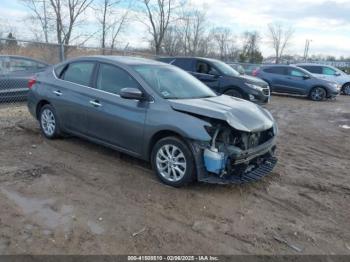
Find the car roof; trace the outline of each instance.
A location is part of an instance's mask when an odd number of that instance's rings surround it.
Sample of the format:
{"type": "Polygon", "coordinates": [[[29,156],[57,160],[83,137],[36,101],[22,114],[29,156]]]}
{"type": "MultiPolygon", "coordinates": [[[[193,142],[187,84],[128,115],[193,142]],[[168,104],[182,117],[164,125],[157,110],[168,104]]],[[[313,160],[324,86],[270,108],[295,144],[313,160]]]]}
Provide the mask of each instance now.
{"type": "Polygon", "coordinates": [[[20,59],[29,60],[35,61],[43,64],[49,65],[50,64],[46,62],[35,58],[23,56],[17,55],[0,55],[0,59],[1,57],[12,58],[16,58],[20,59]]]}
{"type": "Polygon", "coordinates": [[[100,55],[98,56],[86,56],[74,58],[70,60],[69,61],[69,62],[83,60],[88,60],[95,59],[101,61],[105,61],[116,62],[127,65],[162,65],[166,64],[155,60],[143,58],[136,57],[122,56],[106,56],[100,55]]]}
{"type": "Polygon", "coordinates": [[[295,65],[300,66],[325,66],[332,67],[334,66],[324,64],[312,63],[299,63],[295,65]]]}
{"type": "Polygon", "coordinates": [[[168,60],[175,59],[189,59],[187,60],[193,59],[197,59],[211,62],[216,61],[221,61],[217,59],[216,59],[201,57],[196,57],[180,56],[176,56],[172,57],[157,57],[160,59],[170,59],[168,60]]]}

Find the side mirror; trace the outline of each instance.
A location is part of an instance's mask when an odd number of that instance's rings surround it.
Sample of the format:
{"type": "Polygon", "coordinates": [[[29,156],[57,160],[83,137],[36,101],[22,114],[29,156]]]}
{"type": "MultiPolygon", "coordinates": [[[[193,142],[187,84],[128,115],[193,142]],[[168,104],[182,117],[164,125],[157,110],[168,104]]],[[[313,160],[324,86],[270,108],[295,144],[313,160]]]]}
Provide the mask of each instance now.
{"type": "Polygon", "coordinates": [[[333,75],[338,76],[342,75],[340,74],[342,73],[337,72],[333,75]]]}
{"type": "Polygon", "coordinates": [[[144,98],[143,95],[143,94],[139,89],[135,88],[122,88],[120,92],[120,97],[125,99],[129,99],[142,100],[144,98]]]}
{"type": "Polygon", "coordinates": [[[305,80],[312,78],[308,75],[304,75],[303,78],[305,80]]]}

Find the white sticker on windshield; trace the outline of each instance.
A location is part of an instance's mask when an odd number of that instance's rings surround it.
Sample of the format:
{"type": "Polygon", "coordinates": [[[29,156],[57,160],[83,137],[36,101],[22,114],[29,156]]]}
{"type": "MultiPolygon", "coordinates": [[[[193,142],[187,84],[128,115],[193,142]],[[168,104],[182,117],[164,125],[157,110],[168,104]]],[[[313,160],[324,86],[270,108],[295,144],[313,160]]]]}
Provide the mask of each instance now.
{"type": "Polygon", "coordinates": [[[161,92],[164,97],[166,97],[170,96],[170,93],[166,91],[163,91],[161,92]]]}

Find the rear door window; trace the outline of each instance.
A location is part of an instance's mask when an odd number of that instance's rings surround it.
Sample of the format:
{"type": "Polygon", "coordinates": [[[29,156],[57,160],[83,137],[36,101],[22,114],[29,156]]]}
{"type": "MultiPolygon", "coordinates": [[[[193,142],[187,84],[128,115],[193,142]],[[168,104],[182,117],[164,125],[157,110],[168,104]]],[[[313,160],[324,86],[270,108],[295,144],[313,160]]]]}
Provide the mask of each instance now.
{"type": "Polygon", "coordinates": [[[297,69],[290,69],[289,71],[289,75],[295,77],[302,77],[306,75],[301,71],[297,69]]]}
{"type": "Polygon", "coordinates": [[[322,73],[325,75],[334,76],[336,74],[336,70],[333,69],[329,67],[323,67],[322,69],[322,73]]]}
{"type": "Polygon", "coordinates": [[[91,86],[91,79],[95,64],[94,62],[76,62],[69,64],[62,76],[62,79],[67,81],[86,86],[91,86]]]}
{"type": "Polygon", "coordinates": [[[270,67],[263,70],[264,72],[274,74],[282,75],[286,75],[287,73],[287,68],[285,67],[279,67],[275,66],[277,67],[270,67]]]}
{"type": "Polygon", "coordinates": [[[138,83],[129,73],[122,69],[112,65],[105,64],[101,64],[99,70],[97,78],[96,88],[103,91],[110,93],[116,94],[118,95],[123,88],[139,88],[140,87],[138,83]]]}
{"type": "Polygon", "coordinates": [[[39,70],[45,68],[46,66],[45,64],[32,60],[28,59],[16,58],[11,57],[10,59],[9,66],[9,71],[12,72],[31,71],[35,71],[39,69],[39,70]]]}
{"type": "Polygon", "coordinates": [[[7,73],[8,61],[7,63],[8,59],[7,57],[0,57],[0,75],[5,75],[3,74],[7,73]]]}
{"type": "Polygon", "coordinates": [[[310,72],[310,73],[317,74],[322,74],[322,67],[320,66],[305,66],[301,65],[303,66],[298,66],[300,67],[310,72]]]}
{"type": "Polygon", "coordinates": [[[188,71],[193,71],[193,60],[189,59],[186,59],[178,58],[174,60],[171,64],[177,66],[182,69],[188,71]]]}

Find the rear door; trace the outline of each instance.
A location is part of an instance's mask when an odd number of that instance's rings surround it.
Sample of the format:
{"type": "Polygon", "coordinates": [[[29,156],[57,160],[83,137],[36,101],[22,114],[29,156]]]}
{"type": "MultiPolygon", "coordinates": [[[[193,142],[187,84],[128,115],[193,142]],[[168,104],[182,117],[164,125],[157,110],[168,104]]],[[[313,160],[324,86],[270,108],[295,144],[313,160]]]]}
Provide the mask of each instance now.
{"type": "Polygon", "coordinates": [[[73,62],[65,66],[58,74],[57,78],[52,86],[50,86],[49,94],[52,102],[56,110],[62,125],[64,128],[74,133],[78,133],[82,135],[89,135],[87,119],[87,112],[91,107],[90,101],[94,99],[91,95],[93,75],[96,63],[92,61],[80,61],[78,62],[73,62]]]}
{"type": "Polygon", "coordinates": [[[274,67],[270,67],[264,68],[262,69],[266,77],[262,77],[270,83],[272,91],[277,92],[288,92],[288,83],[286,78],[288,73],[287,67],[279,66],[272,66],[274,67]]]}
{"type": "Polygon", "coordinates": [[[141,153],[145,118],[148,102],[135,100],[124,99],[119,96],[121,89],[129,87],[141,89],[139,83],[125,70],[115,65],[104,63],[100,63],[97,74],[92,94],[90,107],[88,111],[88,128],[90,135],[102,141],[113,145],[138,155],[141,153]]]}

